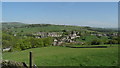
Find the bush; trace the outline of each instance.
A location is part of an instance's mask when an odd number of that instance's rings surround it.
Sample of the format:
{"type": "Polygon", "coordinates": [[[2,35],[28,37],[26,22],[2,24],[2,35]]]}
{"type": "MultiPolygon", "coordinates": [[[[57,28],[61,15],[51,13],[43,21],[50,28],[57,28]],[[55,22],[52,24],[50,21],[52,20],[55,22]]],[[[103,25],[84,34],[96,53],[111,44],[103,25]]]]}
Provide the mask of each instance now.
{"type": "Polygon", "coordinates": [[[101,41],[97,39],[95,39],[91,41],[91,45],[100,45],[101,43],[101,41]]]}
{"type": "Polygon", "coordinates": [[[110,44],[118,44],[118,40],[109,40],[105,43],[110,44]]]}

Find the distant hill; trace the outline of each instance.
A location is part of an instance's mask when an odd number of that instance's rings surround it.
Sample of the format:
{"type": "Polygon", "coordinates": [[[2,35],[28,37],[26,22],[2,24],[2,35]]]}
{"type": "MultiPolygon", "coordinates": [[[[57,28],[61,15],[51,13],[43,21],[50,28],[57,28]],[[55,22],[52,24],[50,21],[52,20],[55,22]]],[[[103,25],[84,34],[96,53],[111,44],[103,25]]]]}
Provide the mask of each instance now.
{"type": "Polygon", "coordinates": [[[25,23],[17,22],[1,22],[4,24],[23,24],[25,23]]]}
{"type": "Polygon", "coordinates": [[[95,28],[87,26],[78,26],[66,25],[62,25],[48,24],[26,24],[19,22],[3,22],[2,25],[3,30],[7,31],[5,30],[9,31],[8,30],[11,32],[13,32],[13,34],[16,33],[29,34],[37,32],[57,32],[68,31],[72,31],[87,32],[97,32],[95,31],[100,32],[117,32],[117,30],[116,29],[108,28],[95,28]]]}
{"type": "Polygon", "coordinates": [[[118,28],[88,28],[88,30],[96,31],[101,32],[118,32],[118,28]]]}
{"type": "Polygon", "coordinates": [[[5,29],[9,28],[20,27],[26,25],[26,24],[19,22],[2,22],[2,28],[5,29]]]}

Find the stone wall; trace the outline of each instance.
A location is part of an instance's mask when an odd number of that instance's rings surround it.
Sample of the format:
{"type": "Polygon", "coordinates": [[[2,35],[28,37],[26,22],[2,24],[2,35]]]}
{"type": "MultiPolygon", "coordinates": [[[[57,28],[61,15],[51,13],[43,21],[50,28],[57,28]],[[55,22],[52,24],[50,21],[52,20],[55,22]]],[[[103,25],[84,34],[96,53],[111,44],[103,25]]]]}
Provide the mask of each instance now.
{"type": "Polygon", "coordinates": [[[1,64],[2,68],[28,68],[26,64],[23,62],[18,62],[5,60],[4,61],[3,60],[1,64]]]}

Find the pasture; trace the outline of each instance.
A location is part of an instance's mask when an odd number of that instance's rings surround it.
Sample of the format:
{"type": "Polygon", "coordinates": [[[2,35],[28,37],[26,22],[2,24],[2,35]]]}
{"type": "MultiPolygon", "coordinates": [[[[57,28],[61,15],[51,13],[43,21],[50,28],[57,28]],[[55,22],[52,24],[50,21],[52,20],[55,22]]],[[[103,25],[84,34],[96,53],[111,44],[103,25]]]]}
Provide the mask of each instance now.
{"type": "Polygon", "coordinates": [[[63,47],[55,46],[51,46],[49,47],[35,48],[22,51],[16,52],[7,52],[3,53],[3,59],[6,60],[12,60],[20,62],[24,62],[28,64],[29,64],[29,52],[32,51],[33,53],[33,63],[37,65],[38,66],[116,66],[118,62],[117,63],[118,57],[118,48],[119,47],[115,46],[110,47],[110,46],[107,48],[73,48],[63,47]]]}

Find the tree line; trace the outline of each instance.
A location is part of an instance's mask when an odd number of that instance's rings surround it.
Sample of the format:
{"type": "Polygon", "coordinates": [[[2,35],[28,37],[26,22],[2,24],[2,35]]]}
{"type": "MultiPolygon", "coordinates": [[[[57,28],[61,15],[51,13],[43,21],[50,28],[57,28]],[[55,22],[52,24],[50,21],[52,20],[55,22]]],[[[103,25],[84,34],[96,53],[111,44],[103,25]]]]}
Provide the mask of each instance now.
{"type": "Polygon", "coordinates": [[[9,48],[10,46],[11,50],[9,51],[16,51],[30,49],[31,48],[44,47],[52,45],[53,39],[52,37],[42,38],[26,37],[20,37],[22,36],[18,37],[17,35],[17,37],[7,34],[3,33],[2,37],[3,35],[2,40],[2,44],[3,48],[9,48]]]}

